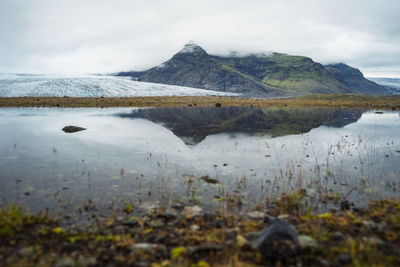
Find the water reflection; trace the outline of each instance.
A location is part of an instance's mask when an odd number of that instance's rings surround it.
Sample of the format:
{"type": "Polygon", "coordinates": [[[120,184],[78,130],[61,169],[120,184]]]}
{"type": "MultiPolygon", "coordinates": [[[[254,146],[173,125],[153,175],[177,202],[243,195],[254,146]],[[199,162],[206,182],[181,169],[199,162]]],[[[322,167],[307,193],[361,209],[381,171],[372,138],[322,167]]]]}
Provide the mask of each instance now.
{"type": "Polygon", "coordinates": [[[400,188],[398,164],[400,160],[400,119],[398,113],[388,112],[377,114],[373,111],[317,109],[236,108],[206,109],[202,108],[170,109],[28,109],[0,109],[0,194],[2,206],[17,203],[38,211],[47,207],[56,212],[73,212],[93,206],[93,212],[107,212],[110,206],[132,202],[139,205],[150,201],[165,205],[178,201],[199,203],[210,208],[219,207],[221,199],[233,198],[242,200],[244,208],[250,208],[284,192],[304,188],[317,199],[321,194],[330,193],[339,197],[361,202],[384,195],[397,195],[400,188]],[[60,130],[67,125],[85,126],[86,130],[69,135],[60,130]],[[205,175],[220,182],[212,185],[200,178],[205,175]]]}
{"type": "Polygon", "coordinates": [[[221,133],[244,133],[252,135],[261,134],[268,134],[273,137],[294,134],[306,133],[312,129],[322,125],[334,127],[342,127],[348,124],[356,121],[361,117],[362,111],[358,110],[350,110],[319,108],[278,108],[229,107],[225,108],[168,108],[146,109],[136,110],[129,114],[120,114],[121,117],[128,118],[143,118],[163,125],[187,143],[193,145],[199,143],[209,135],[221,133]]]}

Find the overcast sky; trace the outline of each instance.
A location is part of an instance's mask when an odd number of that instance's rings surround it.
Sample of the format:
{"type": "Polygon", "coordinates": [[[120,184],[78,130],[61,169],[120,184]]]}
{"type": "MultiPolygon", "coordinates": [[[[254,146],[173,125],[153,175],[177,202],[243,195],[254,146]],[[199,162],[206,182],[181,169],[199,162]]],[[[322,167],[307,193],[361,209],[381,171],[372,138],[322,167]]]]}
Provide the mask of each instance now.
{"type": "Polygon", "coordinates": [[[142,70],[159,64],[168,59],[191,40],[198,44],[211,54],[226,54],[230,51],[246,52],[261,52],[274,51],[309,56],[314,60],[323,63],[344,62],[358,68],[368,76],[393,76],[400,77],[400,0],[229,0],[142,0],[0,0],[0,72],[77,74],[82,73],[106,73],[127,70],[142,70]]]}

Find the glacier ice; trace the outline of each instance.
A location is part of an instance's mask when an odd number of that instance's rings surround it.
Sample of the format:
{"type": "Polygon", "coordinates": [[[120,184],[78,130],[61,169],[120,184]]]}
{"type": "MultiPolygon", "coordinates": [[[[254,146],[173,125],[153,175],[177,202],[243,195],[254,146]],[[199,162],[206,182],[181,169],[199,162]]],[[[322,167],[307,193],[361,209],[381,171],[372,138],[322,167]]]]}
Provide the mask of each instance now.
{"type": "Polygon", "coordinates": [[[238,96],[238,94],[186,87],[134,81],[128,77],[104,76],[91,75],[81,76],[69,76],[37,75],[4,74],[0,74],[0,97],[22,97],[26,96],[39,97],[60,97],[64,96],[77,97],[125,97],[148,96],[238,96]]]}

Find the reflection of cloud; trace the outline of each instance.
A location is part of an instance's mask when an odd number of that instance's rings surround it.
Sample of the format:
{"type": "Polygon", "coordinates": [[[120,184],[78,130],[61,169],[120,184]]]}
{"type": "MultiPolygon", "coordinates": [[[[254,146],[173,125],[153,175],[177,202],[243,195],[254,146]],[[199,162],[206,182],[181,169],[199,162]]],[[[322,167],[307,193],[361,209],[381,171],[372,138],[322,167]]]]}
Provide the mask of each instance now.
{"type": "Polygon", "coordinates": [[[358,122],[358,123],[363,124],[384,125],[388,125],[388,123],[395,123],[397,120],[400,126],[400,117],[399,113],[395,112],[384,111],[382,115],[379,111],[379,113],[375,113],[374,111],[369,111],[371,112],[364,112],[362,116],[358,122]]]}
{"type": "Polygon", "coordinates": [[[132,69],[139,70],[158,65],[180,49],[187,40],[194,39],[210,53],[224,54],[228,51],[237,51],[241,53],[264,51],[274,51],[305,55],[324,63],[335,61],[344,61],[362,69],[366,66],[371,73],[375,68],[389,66],[392,70],[400,69],[399,63],[393,60],[400,56],[400,25],[398,21],[398,10],[400,10],[400,0],[368,1],[354,0],[321,1],[317,0],[293,1],[288,0],[274,1],[229,1],[225,0],[217,1],[206,0],[197,2],[176,0],[167,1],[155,0],[145,1],[107,0],[89,1],[54,1],[48,0],[28,1],[1,0],[0,5],[0,33],[2,37],[0,43],[0,71],[37,72],[110,72],[132,69]]]}

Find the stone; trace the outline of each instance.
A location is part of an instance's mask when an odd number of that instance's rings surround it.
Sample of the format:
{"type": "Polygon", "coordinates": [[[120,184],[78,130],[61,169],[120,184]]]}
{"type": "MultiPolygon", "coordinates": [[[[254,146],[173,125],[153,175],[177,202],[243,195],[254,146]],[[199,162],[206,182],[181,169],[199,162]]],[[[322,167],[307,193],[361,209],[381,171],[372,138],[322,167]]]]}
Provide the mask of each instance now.
{"type": "Polygon", "coordinates": [[[343,254],[340,254],[338,258],[338,262],[343,265],[345,265],[351,263],[352,260],[350,255],[345,253],[341,253],[343,254]]]}
{"type": "Polygon", "coordinates": [[[366,243],[373,245],[378,245],[380,246],[385,245],[385,242],[382,240],[376,237],[370,236],[372,237],[363,237],[362,240],[366,243]]]}
{"type": "Polygon", "coordinates": [[[202,208],[196,205],[197,206],[186,206],[183,210],[182,212],[188,219],[201,215],[202,211],[202,208]]]}
{"type": "Polygon", "coordinates": [[[314,249],[318,247],[318,245],[316,241],[312,238],[306,235],[301,235],[299,236],[298,237],[299,243],[301,248],[304,249],[314,249]]]}
{"type": "Polygon", "coordinates": [[[26,248],[21,248],[18,252],[18,254],[22,257],[31,257],[34,253],[35,252],[31,249],[24,247],[26,248]]]}
{"type": "Polygon", "coordinates": [[[246,238],[241,235],[237,235],[236,239],[237,243],[237,244],[240,248],[245,246],[248,245],[248,242],[246,238]]]}
{"type": "Polygon", "coordinates": [[[296,255],[300,246],[298,238],[298,232],[294,226],[285,221],[278,221],[267,228],[263,231],[261,235],[256,242],[256,246],[264,257],[274,260],[282,259],[286,260],[296,255]]]}
{"type": "Polygon", "coordinates": [[[332,239],[336,241],[339,241],[343,240],[343,234],[341,232],[337,231],[332,234],[332,239]]]}
{"type": "Polygon", "coordinates": [[[57,267],[72,267],[76,266],[76,264],[74,260],[70,258],[63,258],[59,260],[58,260],[54,266],[57,267]]]}
{"type": "Polygon", "coordinates": [[[196,256],[207,255],[211,252],[215,252],[223,250],[224,246],[218,243],[214,242],[207,242],[191,248],[190,249],[190,253],[192,256],[196,256]]]}
{"type": "Polygon", "coordinates": [[[167,257],[168,255],[168,251],[166,246],[161,244],[145,243],[137,243],[130,247],[130,250],[134,252],[142,250],[151,252],[154,251],[158,253],[163,257],[167,257]]]}
{"type": "Polygon", "coordinates": [[[192,231],[196,231],[200,230],[200,227],[198,225],[194,224],[195,225],[191,225],[191,227],[190,227],[192,231]]]}
{"type": "Polygon", "coordinates": [[[77,261],[78,266],[96,266],[97,262],[96,258],[94,257],[85,257],[82,255],[81,254],[78,258],[78,263],[77,261]]]}
{"type": "Polygon", "coordinates": [[[67,133],[73,133],[81,131],[86,130],[86,128],[84,128],[76,126],[66,126],[61,130],[67,133]]]}
{"type": "Polygon", "coordinates": [[[247,214],[250,219],[256,220],[260,219],[264,219],[265,215],[265,213],[264,212],[256,211],[251,211],[253,212],[248,212],[247,214]]]}
{"type": "Polygon", "coordinates": [[[289,215],[287,214],[282,214],[278,216],[277,217],[278,220],[283,220],[289,218],[289,215]]]}

